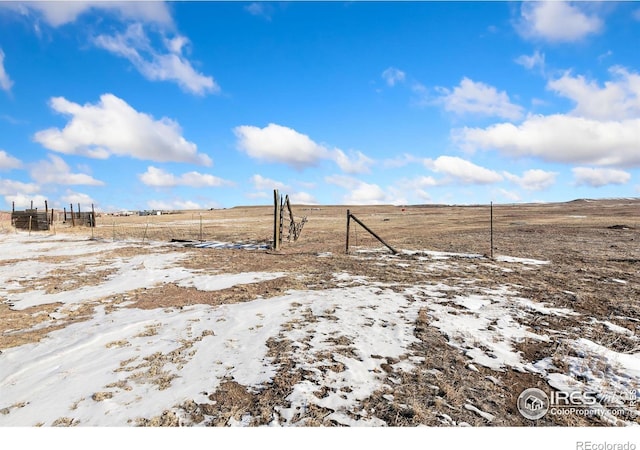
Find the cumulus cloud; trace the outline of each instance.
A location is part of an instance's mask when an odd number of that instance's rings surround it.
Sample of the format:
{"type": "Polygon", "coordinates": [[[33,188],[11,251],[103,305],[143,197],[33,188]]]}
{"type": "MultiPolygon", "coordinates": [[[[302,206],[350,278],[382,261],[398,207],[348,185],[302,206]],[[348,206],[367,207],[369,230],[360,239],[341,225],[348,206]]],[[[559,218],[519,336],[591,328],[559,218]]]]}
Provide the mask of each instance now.
{"type": "Polygon", "coordinates": [[[502,188],[497,190],[497,193],[508,200],[516,202],[521,200],[520,196],[516,193],[502,188]]]}
{"type": "Polygon", "coordinates": [[[440,184],[444,184],[450,182],[458,182],[464,184],[489,184],[502,181],[503,177],[498,173],[475,164],[467,160],[458,157],[446,156],[441,156],[434,160],[430,159],[424,159],[424,165],[431,171],[445,175],[447,178],[438,182],[440,184]]]}
{"type": "Polygon", "coordinates": [[[557,79],[549,81],[547,87],[552,91],[561,96],[571,100],[577,104],[571,115],[593,119],[606,120],[617,120],[640,117],[640,75],[629,71],[622,66],[613,66],[609,71],[613,79],[606,82],[602,87],[594,80],[589,81],[582,75],[574,76],[568,73],[557,79]]]}
{"type": "Polygon", "coordinates": [[[267,3],[259,2],[254,2],[244,7],[245,10],[252,15],[261,17],[269,21],[271,20],[271,16],[273,13],[273,7],[267,3]]]}
{"type": "Polygon", "coordinates": [[[27,14],[31,11],[40,17],[50,26],[57,27],[73,22],[81,15],[91,10],[112,13],[125,20],[140,20],[167,26],[171,26],[173,22],[170,12],[166,3],[158,1],[127,2],[123,1],[72,1],[64,2],[42,1],[30,1],[16,5],[23,14],[27,14]]]}
{"type": "Polygon", "coordinates": [[[85,210],[89,210],[96,202],[93,198],[86,194],[67,190],[65,195],[60,198],[64,204],[71,204],[75,205],[80,204],[81,208],[85,210]]]}
{"type": "Polygon", "coordinates": [[[423,161],[422,159],[408,153],[402,153],[404,154],[391,158],[385,159],[382,163],[383,167],[388,168],[399,168],[404,167],[410,164],[423,161]]]}
{"type": "Polygon", "coordinates": [[[546,189],[555,183],[558,172],[550,172],[539,169],[526,170],[522,176],[518,176],[505,171],[503,174],[508,180],[518,185],[522,188],[529,191],[538,191],[546,189]]]}
{"type": "Polygon", "coordinates": [[[22,167],[22,162],[18,159],[10,155],[4,150],[0,150],[0,170],[8,170],[17,169],[22,167]]]}
{"type": "Polygon", "coordinates": [[[539,68],[543,73],[545,66],[545,55],[537,50],[531,56],[527,55],[522,55],[515,59],[515,62],[529,70],[534,70],[532,69],[539,68]]]}
{"type": "Polygon", "coordinates": [[[0,88],[8,92],[10,91],[12,86],[13,86],[13,82],[6,71],[4,64],[4,59],[5,55],[2,49],[0,47],[0,88]]]}
{"type": "Polygon", "coordinates": [[[406,73],[394,67],[390,67],[382,72],[381,76],[389,86],[393,87],[398,83],[405,81],[406,73]]]}
{"type": "Polygon", "coordinates": [[[619,185],[628,183],[631,178],[630,174],[622,170],[602,168],[576,167],[572,169],[574,176],[574,181],[575,185],[580,186],[600,187],[613,184],[619,185]]]}
{"type": "Polygon", "coordinates": [[[190,42],[185,36],[179,35],[172,38],[162,38],[165,49],[159,50],[154,48],[141,23],[130,24],[125,32],[111,36],[105,35],[99,35],[93,41],[95,45],[116,55],[125,58],[130,61],[143,76],[152,81],[174,81],[185,91],[193,94],[202,95],[211,92],[216,93],[220,91],[220,87],[211,76],[207,76],[195,70],[190,62],[183,54],[184,49],[190,42]]]}
{"type": "Polygon", "coordinates": [[[30,170],[30,176],[35,180],[42,184],[80,185],[87,185],[100,186],[105,184],[101,181],[95,179],[89,175],[80,173],[72,173],[70,168],[66,162],[60,157],[56,155],[49,155],[49,161],[44,160],[32,164],[30,170]]]}
{"type": "Polygon", "coordinates": [[[4,196],[5,201],[9,204],[14,203],[16,209],[27,208],[31,207],[31,202],[33,202],[34,207],[39,207],[36,205],[43,205],[48,200],[46,196],[40,195],[33,195],[18,193],[14,194],[9,194],[4,196]]]}
{"type": "Polygon", "coordinates": [[[496,124],[486,128],[465,128],[453,131],[453,139],[463,148],[470,151],[481,149],[497,150],[509,156],[530,156],[539,157],[547,161],[608,166],[621,166],[634,167],[640,165],[640,153],[637,146],[640,141],[640,119],[602,121],[559,114],[547,116],[532,116],[519,125],[508,123],[496,124]]]}
{"type": "Polygon", "coordinates": [[[263,128],[246,125],[235,127],[233,131],[237,138],[237,148],[255,159],[268,162],[282,163],[299,170],[318,165],[323,160],[333,160],[345,173],[358,173],[367,172],[373,161],[360,151],[351,151],[349,155],[337,148],[329,149],[324,145],[317,143],[308,136],[288,127],[272,123],[263,128]]]}
{"type": "Polygon", "coordinates": [[[452,90],[438,86],[437,90],[441,95],[436,102],[444,105],[445,110],[452,112],[459,115],[470,114],[476,114],[514,120],[518,119],[522,117],[522,107],[512,103],[511,102],[506,92],[498,90],[494,87],[481,82],[476,82],[466,77],[461,80],[460,84],[452,90]]]}
{"type": "Polygon", "coordinates": [[[304,204],[317,204],[318,202],[312,194],[302,191],[295,191],[291,186],[276,180],[264,177],[258,174],[254,174],[250,180],[254,188],[258,192],[253,192],[246,195],[250,198],[271,198],[273,197],[272,193],[273,189],[278,189],[282,195],[288,195],[291,203],[304,204]]]}
{"type": "Polygon", "coordinates": [[[547,161],[603,166],[636,167],[640,165],[640,153],[637,146],[640,141],[640,75],[617,65],[610,69],[611,79],[602,85],[595,81],[589,81],[583,76],[566,73],[561,77],[548,82],[548,89],[573,101],[576,107],[567,114],[530,115],[520,124],[500,123],[484,128],[465,128],[453,130],[452,139],[466,151],[474,151],[478,149],[497,150],[509,156],[530,156],[539,157],[547,161]]]}
{"type": "Polygon", "coordinates": [[[336,163],[343,172],[351,174],[366,173],[370,171],[370,167],[374,161],[359,151],[351,151],[349,157],[341,149],[334,149],[334,158],[336,163]]]}
{"type": "Polygon", "coordinates": [[[399,180],[398,185],[404,189],[413,190],[421,190],[429,187],[433,187],[437,186],[441,183],[434,178],[430,176],[420,176],[415,178],[399,180]]]}
{"type": "Polygon", "coordinates": [[[14,202],[17,208],[29,208],[32,200],[36,206],[40,204],[44,205],[45,197],[41,195],[36,195],[40,190],[40,186],[33,183],[28,183],[7,179],[0,178],[0,193],[4,198],[7,204],[14,202]]]}
{"type": "Polygon", "coordinates": [[[347,194],[342,197],[342,203],[348,205],[366,205],[381,204],[402,203],[402,199],[399,200],[392,192],[382,189],[379,185],[372,183],[367,183],[356,178],[342,175],[333,175],[325,177],[325,181],[330,184],[336,185],[348,191],[347,194]]]}
{"type": "Polygon", "coordinates": [[[251,181],[255,189],[259,191],[278,189],[281,190],[287,190],[291,188],[289,186],[281,182],[268,178],[261,176],[263,175],[255,174],[251,177],[251,181]]]}
{"type": "Polygon", "coordinates": [[[181,129],[177,122],[167,118],[155,120],[149,115],[137,111],[121,99],[111,94],[103,94],[98,103],[81,105],[69,101],[62,97],[51,98],[50,105],[55,112],[71,117],[64,129],[50,128],[36,133],[33,139],[48,149],[66,154],[76,154],[94,158],[105,159],[113,155],[160,162],[185,162],[209,166],[213,162],[207,155],[198,153],[196,144],[188,141],[181,135],[181,129]]]}
{"type": "Polygon", "coordinates": [[[516,26],[519,33],[525,38],[540,39],[551,42],[575,42],[581,40],[587,36],[601,31],[603,27],[603,22],[596,14],[587,14],[584,2],[574,3],[562,1],[534,1],[523,3],[521,7],[521,17],[516,26]]]}
{"type": "Polygon", "coordinates": [[[290,202],[293,204],[315,205],[319,203],[318,202],[313,195],[306,192],[295,192],[290,195],[290,202]]]}
{"type": "Polygon", "coordinates": [[[408,192],[415,196],[422,201],[431,202],[432,198],[427,189],[433,187],[439,186],[441,182],[430,176],[420,176],[409,179],[401,179],[396,184],[402,192],[408,192]]]}
{"type": "Polygon", "coordinates": [[[148,186],[159,187],[164,187],[187,186],[196,188],[211,187],[218,187],[233,184],[228,181],[210,174],[204,174],[194,171],[185,173],[179,176],[169,173],[162,169],[151,166],[149,166],[146,172],[138,176],[144,184],[148,186]]]}
{"type": "Polygon", "coordinates": [[[18,181],[0,178],[0,195],[15,195],[32,194],[36,193],[40,191],[40,186],[36,184],[32,183],[26,183],[18,181]]]}
{"type": "Polygon", "coordinates": [[[315,142],[306,135],[284,126],[271,123],[263,128],[248,125],[238,126],[233,130],[238,140],[237,148],[246,153],[252,158],[269,162],[283,163],[300,170],[308,167],[317,165],[320,160],[329,157],[330,151],[325,147],[315,142]]]}

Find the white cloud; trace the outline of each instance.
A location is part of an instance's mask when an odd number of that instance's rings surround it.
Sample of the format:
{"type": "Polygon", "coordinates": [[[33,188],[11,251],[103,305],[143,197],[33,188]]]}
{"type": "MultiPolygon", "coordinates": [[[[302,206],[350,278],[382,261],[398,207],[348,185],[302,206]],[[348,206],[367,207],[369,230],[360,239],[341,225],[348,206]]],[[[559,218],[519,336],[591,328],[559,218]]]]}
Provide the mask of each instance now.
{"type": "Polygon", "coordinates": [[[30,207],[32,201],[34,202],[34,206],[42,204],[43,206],[46,199],[43,195],[34,195],[40,191],[40,186],[33,183],[28,183],[7,179],[0,178],[0,194],[4,197],[6,204],[11,204],[14,202],[17,209],[30,207]]]}
{"type": "Polygon", "coordinates": [[[384,204],[398,203],[398,199],[389,192],[385,191],[378,184],[367,183],[353,177],[341,175],[333,175],[325,177],[325,181],[330,184],[336,185],[343,188],[349,192],[342,197],[342,204],[351,205],[361,205],[384,204]]]}
{"type": "Polygon", "coordinates": [[[424,188],[437,186],[440,184],[437,180],[430,176],[420,176],[415,178],[407,180],[401,180],[400,184],[403,188],[414,189],[424,189],[424,188]]]}
{"type": "Polygon", "coordinates": [[[415,156],[407,153],[402,153],[404,154],[391,158],[385,159],[382,163],[383,167],[388,168],[399,168],[404,167],[410,164],[423,161],[422,159],[415,156]]]}
{"type": "Polygon", "coordinates": [[[405,82],[406,73],[394,67],[390,67],[382,72],[381,76],[389,86],[393,87],[396,83],[405,82]]]}
{"type": "Polygon", "coordinates": [[[595,81],[587,81],[584,76],[573,76],[567,73],[558,79],[549,81],[547,87],[558,95],[568,98],[576,103],[576,107],[571,113],[572,115],[601,120],[616,120],[640,117],[640,74],[632,73],[620,66],[614,66],[609,70],[614,80],[605,82],[603,88],[595,81]]]}
{"type": "Polygon", "coordinates": [[[518,185],[522,188],[529,191],[538,191],[546,189],[554,184],[558,174],[555,172],[550,172],[539,169],[526,170],[522,176],[517,176],[505,171],[503,174],[508,180],[518,185]]]}
{"type": "Polygon", "coordinates": [[[194,94],[203,95],[209,92],[216,93],[221,89],[211,76],[206,76],[196,71],[188,60],[183,56],[183,49],[189,42],[185,36],[178,35],[171,39],[163,38],[165,49],[159,51],[154,48],[141,23],[130,24],[125,32],[112,36],[100,35],[94,39],[95,45],[121,57],[128,59],[145,78],[154,81],[174,81],[185,91],[194,94]]]}
{"type": "Polygon", "coordinates": [[[316,143],[306,135],[284,126],[271,123],[263,128],[245,125],[236,127],[233,131],[238,139],[237,144],[238,149],[245,152],[252,158],[269,162],[277,162],[286,164],[300,170],[308,167],[317,165],[320,160],[329,157],[330,151],[325,147],[316,143]]]}
{"type": "Polygon", "coordinates": [[[95,179],[89,175],[80,173],[72,173],[70,168],[62,158],[56,155],[49,155],[49,161],[41,161],[31,164],[30,173],[31,178],[37,181],[41,184],[81,185],[90,185],[97,186],[104,185],[103,182],[95,179]]]}
{"type": "Polygon", "coordinates": [[[343,200],[345,204],[362,205],[389,203],[389,199],[388,195],[381,187],[376,184],[362,182],[349,192],[349,194],[343,200]]]}
{"type": "MultiPolygon", "coordinates": [[[[400,192],[409,193],[422,201],[431,202],[432,200],[431,196],[426,189],[429,188],[439,186],[441,182],[430,176],[419,176],[411,179],[401,179],[396,184],[398,187],[400,192]]],[[[402,203],[410,203],[406,201],[402,203]]]]}
{"type": "Polygon", "coordinates": [[[183,174],[179,176],[174,175],[159,168],[149,166],[146,172],[138,176],[145,185],[157,187],[164,187],[187,186],[196,188],[211,187],[218,187],[231,184],[230,182],[221,178],[208,174],[204,174],[194,171],[183,174]]]}
{"type": "Polygon", "coordinates": [[[351,151],[349,157],[341,149],[335,149],[334,154],[335,162],[343,172],[353,174],[370,172],[370,167],[374,161],[359,151],[351,151]]]}
{"type": "Polygon", "coordinates": [[[5,55],[2,49],[0,47],[0,88],[8,92],[10,91],[12,86],[13,86],[13,82],[10,78],[4,66],[4,59],[5,55]]]}
{"type": "Polygon", "coordinates": [[[204,209],[201,205],[195,202],[188,200],[189,201],[177,200],[166,201],[160,200],[151,200],[146,203],[151,209],[158,210],[193,210],[204,209]]]}
{"type": "Polygon", "coordinates": [[[100,97],[99,103],[80,105],[69,101],[62,97],[51,98],[50,105],[54,111],[72,117],[63,130],[52,128],[40,131],[35,134],[34,139],[48,149],[66,154],[75,154],[96,158],[105,159],[112,155],[119,156],[128,156],[139,159],[163,162],[185,162],[204,165],[211,165],[212,161],[207,155],[198,153],[196,144],[188,141],[181,135],[181,127],[174,121],[165,117],[156,121],[149,115],[137,111],[121,99],[111,94],[105,94],[100,97]]]}
{"type": "Polygon", "coordinates": [[[41,204],[43,207],[46,200],[47,201],[47,197],[40,195],[33,195],[18,193],[16,194],[9,194],[4,196],[5,201],[9,204],[14,203],[16,209],[26,208],[30,208],[32,201],[35,208],[39,208],[41,204]]]}
{"type": "Polygon", "coordinates": [[[502,196],[507,199],[511,201],[515,201],[516,202],[521,200],[520,196],[516,193],[505,189],[498,189],[497,192],[502,196]]]}
{"type": "Polygon", "coordinates": [[[22,162],[18,159],[9,155],[5,150],[0,150],[0,170],[7,170],[16,169],[22,167],[22,162]]]}
{"type": "MultiPolygon", "coordinates": [[[[312,194],[302,191],[294,191],[292,187],[279,181],[264,177],[258,174],[254,174],[251,178],[251,182],[256,192],[248,193],[246,197],[253,198],[273,198],[273,190],[278,189],[281,195],[288,195],[290,199],[291,203],[306,204],[317,204],[318,202],[312,194]]],[[[310,187],[308,183],[299,183],[301,184],[305,184],[310,187]]]]}
{"type": "Polygon", "coordinates": [[[34,11],[43,18],[45,22],[54,27],[58,27],[73,22],[81,15],[91,10],[97,10],[117,14],[121,19],[132,20],[139,20],[169,26],[173,23],[170,12],[166,3],[159,1],[136,1],[132,2],[118,1],[81,1],[77,0],[64,2],[52,1],[29,1],[20,5],[21,11],[24,15],[28,9],[34,11]]]}
{"type": "Polygon", "coordinates": [[[532,156],[539,157],[547,161],[584,164],[635,167],[640,166],[640,153],[637,146],[640,141],[640,119],[632,119],[617,121],[600,121],[557,114],[548,116],[531,116],[521,124],[503,123],[493,125],[487,128],[465,128],[453,131],[453,139],[463,148],[470,151],[481,149],[497,150],[509,156],[532,156]]]}
{"type": "Polygon", "coordinates": [[[258,174],[254,174],[251,178],[253,185],[256,190],[261,191],[277,189],[282,190],[287,190],[291,188],[289,186],[281,182],[272,179],[266,178],[258,174]]]}
{"type": "Polygon", "coordinates": [[[32,183],[25,183],[17,181],[6,179],[0,178],[0,194],[5,196],[10,195],[23,195],[32,194],[36,193],[40,191],[40,186],[36,184],[32,183]]]}
{"type": "Polygon", "coordinates": [[[561,1],[534,1],[523,3],[521,9],[521,19],[516,26],[521,35],[527,38],[541,39],[552,42],[573,42],[578,41],[591,34],[598,33],[603,27],[603,21],[594,14],[589,15],[584,11],[585,3],[572,3],[561,1]]]}
{"type": "Polygon", "coordinates": [[[576,167],[572,169],[574,176],[574,183],[578,186],[583,185],[593,187],[600,187],[612,184],[626,184],[631,179],[631,175],[627,172],[620,170],[612,169],[580,167],[576,167]]]}
{"type": "Polygon", "coordinates": [[[94,199],[87,194],[75,192],[70,190],[67,190],[66,194],[60,198],[66,204],[70,204],[74,205],[74,211],[76,205],[80,204],[82,210],[91,210],[92,206],[96,203],[94,199]]]}
{"type": "Polygon", "coordinates": [[[515,59],[515,62],[529,70],[533,69],[538,68],[543,72],[545,67],[545,57],[544,53],[540,53],[539,50],[535,50],[532,56],[526,55],[522,55],[515,59]]]}
{"type": "Polygon", "coordinates": [[[235,127],[233,130],[237,138],[237,148],[246,153],[252,158],[268,162],[282,163],[299,170],[318,165],[321,160],[333,160],[345,173],[359,173],[368,172],[373,161],[360,151],[351,151],[349,155],[337,148],[331,150],[324,145],[316,143],[308,136],[288,127],[271,123],[263,128],[246,125],[235,127]]]}
{"type": "Polygon", "coordinates": [[[313,195],[305,192],[297,192],[290,195],[290,202],[293,204],[297,204],[314,205],[318,204],[318,202],[313,195]]]}
{"type": "Polygon", "coordinates": [[[267,3],[259,2],[254,2],[244,7],[244,9],[252,15],[262,17],[270,22],[271,16],[273,12],[273,7],[267,3]]]}
{"type": "Polygon", "coordinates": [[[445,110],[461,115],[470,113],[503,118],[513,120],[518,119],[522,117],[522,107],[516,105],[511,102],[505,91],[498,92],[496,88],[481,82],[477,82],[465,77],[461,81],[459,86],[454,87],[453,91],[439,86],[436,91],[440,92],[441,96],[436,102],[444,105],[445,110]]]}
{"type": "Polygon", "coordinates": [[[477,165],[467,160],[458,157],[446,156],[441,156],[434,160],[430,159],[424,159],[424,165],[432,171],[446,175],[448,178],[437,183],[444,184],[455,181],[465,184],[489,184],[502,181],[503,177],[496,172],[477,165]]]}

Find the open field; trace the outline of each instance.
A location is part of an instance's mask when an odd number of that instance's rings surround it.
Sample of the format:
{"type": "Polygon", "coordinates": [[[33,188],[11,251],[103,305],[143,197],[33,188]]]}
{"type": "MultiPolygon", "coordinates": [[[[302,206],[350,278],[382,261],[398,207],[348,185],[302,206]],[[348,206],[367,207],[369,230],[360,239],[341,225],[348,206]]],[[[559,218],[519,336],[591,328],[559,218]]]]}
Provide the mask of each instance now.
{"type": "Polygon", "coordinates": [[[394,256],[352,221],[351,254],[345,254],[346,206],[293,206],[295,215],[309,217],[298,242],[284,242],[280,253],[260,248],[272,238],[272,207],[247,207],[156,216],[99,217],[95,229],[58,224],[49,232],[15,231],[6,219],[0,226],[0,425],[48,426],[119,425],[224,425],[519,426],[621,425],[639,423],[640,338],[640,200],[624,199],[529,205],[494,205],[494,259],[490,257],[489,206],[353,206],[348,209],[400,252],[394,256]],[[598,414],[549,414],[536,421],[525,419],[515,407],[519,393],[532,386],[550,392],[598,393],[598,414]],[[199,241],[227,243],[217,248],[194,248],[199,241]],[[253,249],[233,248],[232,243],[253,244],[253,249]]]}

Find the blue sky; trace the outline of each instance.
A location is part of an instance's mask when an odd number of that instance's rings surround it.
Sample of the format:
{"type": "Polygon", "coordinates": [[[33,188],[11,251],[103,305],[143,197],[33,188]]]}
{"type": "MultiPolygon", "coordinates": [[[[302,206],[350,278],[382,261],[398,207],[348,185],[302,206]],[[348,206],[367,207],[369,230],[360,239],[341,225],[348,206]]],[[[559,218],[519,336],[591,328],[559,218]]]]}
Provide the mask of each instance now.
{"type": "Polygon", "coordinates": [[[640,197],[640,30],[640,2],[549,2],[95,2],[0,2],[0,209],[38,204],[57,208],[80,203],[85,210],[93,203],[98,210],[212,208],[271,203],[274,187],[291,196],[293,202],[311,204],[459,204],[564,201],[579,198],[640,197]]]}

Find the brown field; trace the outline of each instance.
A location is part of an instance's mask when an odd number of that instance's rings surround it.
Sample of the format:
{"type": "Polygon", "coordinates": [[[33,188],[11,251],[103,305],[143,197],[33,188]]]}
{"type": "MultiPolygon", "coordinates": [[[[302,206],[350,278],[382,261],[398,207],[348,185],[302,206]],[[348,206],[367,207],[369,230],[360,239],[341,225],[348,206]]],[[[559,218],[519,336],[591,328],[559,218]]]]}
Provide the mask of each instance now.
{"type": "MultiPolygon", "coordinates": [[[[184,289],[172,283],[128,293],[132,308],[161,308],[197,304],[217,305],[277,296],[293,289],[326,289],[340,285],[330,275],[342,272],[395,286],[396,291],[423,283],[457,285],[473,277],[475,289],[507,285],[518,287],[519,296],[557,308],[569,308],[581,316],[530,316],[526,325],[535,330],[540,325],[562,331],[563,339],[555,337],[548,342],[524,340],[516,347],[526,361],[534,362],[550,356],[561,370],[564,358],[574,354],[562,343],[567,339],[585,338],[623,354],[640,353],[640,305],[640,200],[589,200],[551,204],[493,205],[493,254],[551,262],[534,268],[516,266],[509,270],[491,261],[490,206],[292,206],[297,220],[306,215],[308,219],[298,242],[283,242],[280,252],[178,248],[190,255],[185,267],[232,273],[251,271],[286,272],[297,276],[230,288],[212,293],[184,289]],[[451,252],[485,256],[472,260],[456,259],[456,264],[428,273],[421,271],[418,259],[408,253],[397,256],[402,265],[379,263],[387,250],[358,225],[351,221],[351,255],[344,254],[347,208],[397,250],[451,252]],[[601,324],[604,320],[632,331],[631,335],[616,335],[601,324]],[[371,254],[360,250],[377,250],[371,254]]],[[[467,356],[449,343],[450,339],[431,325],[432,319],[425,308],[415,322],[413,354],[425,357],[411,373],[396,371],[393,360],[383,365],[391,390],[376,392],[363,402],[363,407],[372,410],[390,426],[443,425],[442,417],[476,426],[545,426],[604,425],[596,419],[572,416],[546,417],[535,423],[522,418],[515,409],[515,399],[525,387],[549,387],[542,376],[509,368],[499,371],[470,364],[467,356]],[[488,421],[467,406],[473,404],[494,417],[488,421]]],[[[119,217],[101,214],[94,229],[57,223],[49,233],[80,235],[103,241],[144,242],[178,240],[270,243],[273,227],[273,207],[257,206],[164,215],[119,217]]],[[[268,412],[288,395],[291,387],[306,375],[292,370],[290,341],[274,339],[268,343],[271,358],[282,367],[270,386],[256,395],[233,381],[222,383],[207,405],[182,405],[196,421],[206,416],[209,425],[223,425],[243,411],[252,413],[255,425],[267,424],[268,412]]],[[[76,309],[69,321],[57,327],[34,328],[40,319],[33,308],[16,312],[5,301],[0,306],[0,349],[39,341],[51,331],[72,322],[86,320],[95,305],[88,304],[76,309]],[[4,331],[22,327],[30,330],[24,334],[4,331]]],[[[322,420],[328,413],[317,407],[309,410],[306,425],[333,425],[322,420]]],[[[156,416],[140,423],[148,425],[176,425],[169,416],[156,416]]],[[[15,233],[5,216],[0,233],[15,233]]],[[[56,304],[38,307],[48,313],[57,310],[56,304]]],[[[119,252],[145,252],[144,246],[119,252]]],[[[89,278],[74,283],[92,283],[89,278]]],[[[96,272],[98,279],[109,274],[96,272]]],[[[74,278],[69,272],[60,276],[74,278]]]]}

